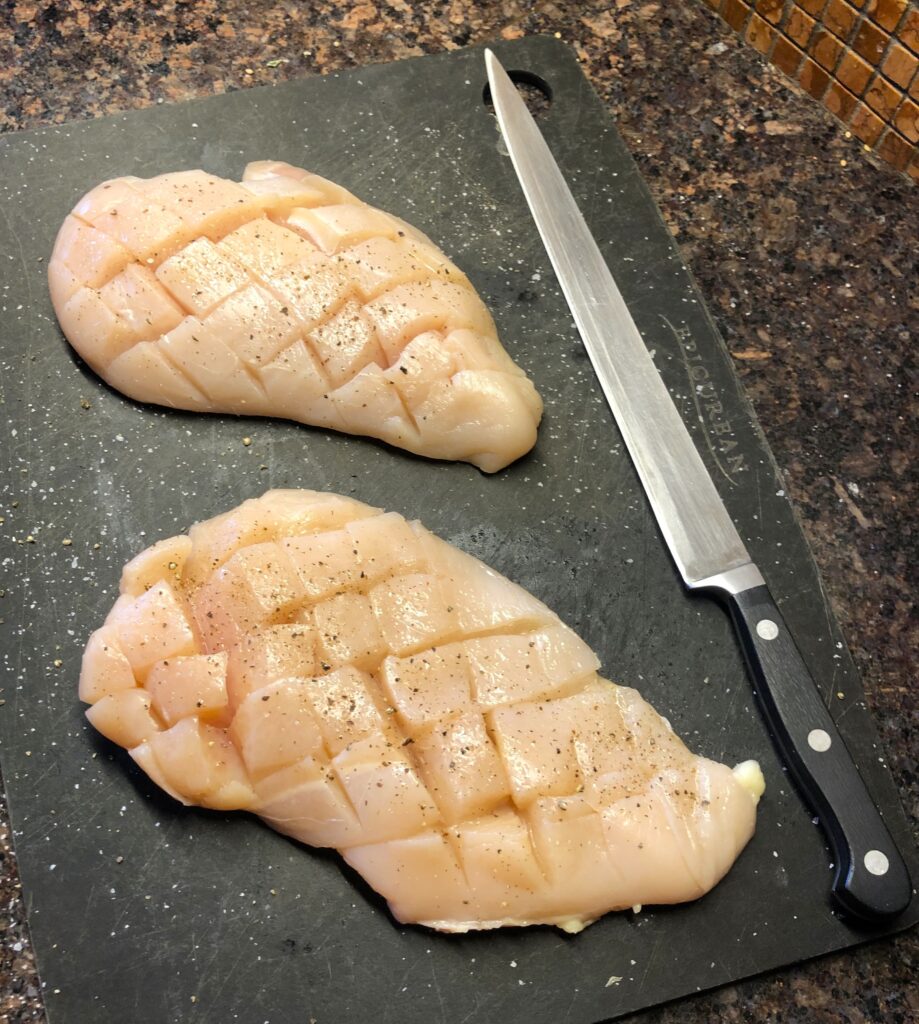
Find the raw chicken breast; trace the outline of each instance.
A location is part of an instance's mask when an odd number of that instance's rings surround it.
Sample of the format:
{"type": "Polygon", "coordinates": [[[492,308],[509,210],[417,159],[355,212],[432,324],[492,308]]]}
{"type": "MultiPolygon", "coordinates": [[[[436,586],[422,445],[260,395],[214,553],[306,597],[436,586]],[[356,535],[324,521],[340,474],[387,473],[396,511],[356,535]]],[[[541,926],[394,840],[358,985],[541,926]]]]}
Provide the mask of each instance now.
{"type": "Polygon", "coordinates": [[[427,457],[468,461],[491,473],[504,467],[532,448],[543,405],[533,386],[500,345],[491,316],[467,278],[429,239],[401,220],[369,206],[335,184],[285,163],[249,163],[239,184],[197,170],[166,174],[147,180],[131,176],[104,182],[81,199],[59,232],[48,271],[52,301],[64,333],[76,350],[109,384],[137,400],[190,410],[275,416],[378,438],[427,457]]]}
{"type": "Polygon", "coordinates": [[[183,803],[254,812],[276,829],[312,846],[334,847],[388,902],[396,919],[450,931],[550,922],[573,932],[608,911],[646,903],[674,903],[700,897],[724,875],[752,834],[763,779],[754,761],[733,770],[693,754],[636,691],[600,679],[595,654],[542,603],[480,562],[414,524],[346,498],[309,491],[272,491],[143,552],[124,568],[119,599],[85,651],[79,689],[93,726],[129,753],[156,783],[183,803]]]}

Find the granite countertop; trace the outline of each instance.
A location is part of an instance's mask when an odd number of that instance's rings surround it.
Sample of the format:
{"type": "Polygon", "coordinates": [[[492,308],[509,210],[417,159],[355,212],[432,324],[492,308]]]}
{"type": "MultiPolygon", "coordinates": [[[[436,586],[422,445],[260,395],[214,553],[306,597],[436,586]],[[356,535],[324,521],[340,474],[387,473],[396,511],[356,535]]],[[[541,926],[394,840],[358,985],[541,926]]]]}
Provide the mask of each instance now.
{"type": "MultiPolygon", "coordinates": [[[[919,719],[910,679],[910,654],[917,648],[916,620],[911,616],[907,566],[917,558],[914,515],[919,489],[910,469],[915,433],[915,350],[907,326],[917,318],[915,221],[907,214],[917,195],[909,181],[872,157],[848,131],[735,37],[699,0],[619,0],[490,4],[468,0],[339,4],[329,0],[308,4],[203,0],[148,5],[135,0],[22,0],[4,6],[13,28],[0,42],[0,129],[6,132],[194,97],[525,34],[554,33],[574,47],[640,166],[729,346],[794,501],[860,672],[907,814],[919,819],[919,719]]],[[[685,1000],[631,1019],[651,1022],[706,1020],[905,1022],[919,1020],[919,939],[913,933],[685,1000]]],[[[0,1022],[44,1021],[4,806],[0,808],[0,1022]]]]}

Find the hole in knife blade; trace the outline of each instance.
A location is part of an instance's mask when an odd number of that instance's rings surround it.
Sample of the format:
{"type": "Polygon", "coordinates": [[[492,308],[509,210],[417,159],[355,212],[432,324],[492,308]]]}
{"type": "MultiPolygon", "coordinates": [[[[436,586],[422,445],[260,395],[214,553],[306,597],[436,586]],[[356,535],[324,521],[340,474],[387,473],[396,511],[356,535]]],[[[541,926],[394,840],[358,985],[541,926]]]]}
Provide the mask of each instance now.
{"type": "MultiPolygon", "coordinates": [[[[508,70],[508,75],[515,85],[531,114],[536,118],[547,113],[552,103],[552,88],[543,78],[532,72],[524,70],[508,70]]],[[[483,103],[493,115],[494,113],[489,84],[486,82],[483,88],[482,97],[483,103]]]]}

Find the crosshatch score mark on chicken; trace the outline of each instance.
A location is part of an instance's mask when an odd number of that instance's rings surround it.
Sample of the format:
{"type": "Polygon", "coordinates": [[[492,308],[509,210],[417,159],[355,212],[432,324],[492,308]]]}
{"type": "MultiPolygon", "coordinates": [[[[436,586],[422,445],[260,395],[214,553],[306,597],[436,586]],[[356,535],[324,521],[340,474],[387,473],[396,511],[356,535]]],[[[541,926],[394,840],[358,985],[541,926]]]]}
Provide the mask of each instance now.
{"type": "Polygon", "coordinates": [[[123,571],[120,597],[85,651],[79,690],[93,726],[124,748],[154,781],[178,800],[217,809],[252,811],[276,829],[312,846],[333,847],[385,898],[397,919],[452,931],[547,922],[575,932],[611,909],[695,899],[717,884],[751,837],[763,779],[754,761],[733,769],[694,755],[635,690],[600,679],[596,655],[555,614],[523,589],[415,523],[338,495],[308,491],[272,491],[140,553],[123,571]]]}
{"type": "Polygon", "coordinates": [[[249,163],[240,184],[195,169],[148,179],[122,176],[91,190],[68,216],[58,236],[48,271],[52,300],[65,335],[90,366],[111,385],[134,399],[190,410],[274,416],[375,438],[428,457],[471,462],[487,472],[497,471],[533,448],[543,405],[533,385],[502,347],[491,316],[466,276],[426,236],[398,218],[371,207],[334,183],[284,163],[249,163]]]}

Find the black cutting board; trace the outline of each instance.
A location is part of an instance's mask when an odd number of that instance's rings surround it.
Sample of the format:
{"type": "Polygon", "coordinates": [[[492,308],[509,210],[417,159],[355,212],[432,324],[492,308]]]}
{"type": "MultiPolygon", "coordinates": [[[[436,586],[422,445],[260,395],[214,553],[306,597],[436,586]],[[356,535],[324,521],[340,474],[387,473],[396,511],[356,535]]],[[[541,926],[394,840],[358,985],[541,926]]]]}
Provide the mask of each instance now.
{"type": "MultiPolygon", "coordinates": [[[[834,915],[827,900],[831,872],[821,834],[787,780],[765,733],[728,619],[719,606],[683,592],[543,252],[483,96],[482,50],[474,49],[3,138],[0,183],[0,384],[5,429],[3,463],[2,756],[20,866],[52,1024],[135,1022],[218,1024],[380,1022],[592,1022],[855,943],[917,920],[916,904],[891,928],[866,932],[834,915]],[[123,753],[91,733],[75,696],[81,648],[114,601],[121,565],[141,548],[274,486],[330,489],[414,517],[539,595],[596,648],[609,677],[638,686],[697,752],[731,763],[755,756],[768,779],[756,836],[722,885],[692,906],[610,915],[575,938],[547,928],[447,937],[393,923],[384,906],[335,856],[298,847],[250,818],[181,808],[156,790],[123,753]],[[258,158],[279,158],[311,168],[413,222],[443,245],[478,286],[514,359],[533,377],[547,404],[535,452],[494,477],[467,466],[427,462],[372,442],[284,423],[169,412],[125,401],[79,363],[56,327],[44,281],[45,264],[60,222],[82,192],[105,178],[199,167],[233,178],[258,158]]],[[[534,38],[496,47],[506,65],[541,75],[555,96],[542,125],[740,529],[775,594],[896,837],[905,846],[910,838],[854,671],[766,445],[719,338],[629,155],[569,49],[552,39],[534,38]]]]}

